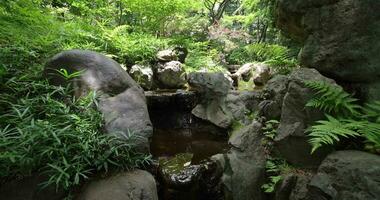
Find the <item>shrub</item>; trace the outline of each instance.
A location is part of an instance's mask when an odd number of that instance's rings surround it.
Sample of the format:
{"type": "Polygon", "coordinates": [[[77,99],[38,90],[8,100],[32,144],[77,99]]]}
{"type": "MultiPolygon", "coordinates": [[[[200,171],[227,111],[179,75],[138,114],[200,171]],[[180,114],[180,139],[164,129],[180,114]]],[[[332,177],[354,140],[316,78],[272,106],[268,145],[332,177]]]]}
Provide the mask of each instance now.
{"type": "Polygon", "coordinates": [[[130,169],[148,163],[150,157],[134,152],[133,135],[128,135],[122,140],[110,135],[102,134],[102,115],[96,110],[96,93],[91,93],[87,97],[76,99],[71,97],[69,89],[49,85],[43,81],[34,82],[10,80],[2,87],[10,93],[1,95],[0,100],[1,109],[0,124],[0,177],[10,177],[28,175],[35,172],[47,174],[49,178],[44,184],[68,189],[86,179],[92,174],[98,172],[106,172],[111,169],[130,169]]]}

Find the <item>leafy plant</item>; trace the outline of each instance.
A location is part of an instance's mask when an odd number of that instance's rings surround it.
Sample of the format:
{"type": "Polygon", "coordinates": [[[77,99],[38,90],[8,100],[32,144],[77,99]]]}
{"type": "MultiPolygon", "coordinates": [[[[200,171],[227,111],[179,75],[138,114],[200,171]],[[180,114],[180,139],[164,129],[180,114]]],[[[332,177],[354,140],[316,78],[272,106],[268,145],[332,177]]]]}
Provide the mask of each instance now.
{"type": "Polygon", "coordinates": [[[61,70],[56,70],[57,73],[61,75],[61,76],[67,80],[69,80],[80,76],[84,71],[84,70],[73,72],[74,73],[70,73],[65,69],[59,69],[61,70]]]}
{"type": "Polygon", "coordinates": [[[275,120],[270,120],[265,122],[265,126],[263,128],[263,133],[265,137],[271,139],[269,140],[273,140],[275,137],[277,133],[277,128],[279,124],[279,121],[275,120]]]}
{"type": "Polygon", "coordinates": [[[283,179],[283,174],[284,174],[288,173],[291,169],[291,165],[287,164],[285,160],[276,158],[271,158],[266,161],[266,172],[268,176],[269,179],[267,183],[263,184],[261,188],[263,189],[265,193],[271,193],[275,191],[275,188],[278,183],[283,179]]]}
{"type": "Polygon", "coordinates": [[[129,169],[149,163],[150,157],[134,151],[134,142],[136,138],[133,134],[129,133],[121,139],[111,135],[102,133],[102,116],[97,110],[96,93],[92,92],[88,96],[78,99],[71,97],[69,89],[49,85],[45,82],[39,81],[34,82],[10,80],[5,84],[9,91],[13,89],[13,93],[1,95],[0,100],[2,111],[0,118],[0,177],[26,176],[35,172],[46,174],[49,178],[44,184],[45,186],[52,185],[66,189],[79,184],[96,172],[106,172],[112,169],[118,170],[129,169]]]}
{"type": "Polygon", "coordinates": [[[305,105],[308,107],[313,107],[321,110],[325,112],[337,115],[349,116],[354,115],[358,115],[359,113],[360,106],[356,104],[358,101],[357,99],[352,97],[352,95],[344,91],[342,87],[335,85],[330,84],[326,82],[320,81],[305,81],[305,85],[315,91],[314,97],[305,105]]]}
{"type": "Polygon", "coordinates": [[[309,141],[312,146],[312,153],[322,146],[325,145],[332,145],[340,141],[341,138],[345,138],[362,137],[366,139],[366,149],[367,149],[373,152],[379,152],[380,148],[380,125],[379,120],[380,102],[377,101],[372,103],[366,104],[364,107],[358,104],[358,100],[354,98],[339,86],[330,84],[323,82],[305,82],[306,86],[316,91],[316,95],[305,106],[317,108],[328,113],[325,120],[319,120],[310,128],[307,131],[310,138],[309,141]]]}

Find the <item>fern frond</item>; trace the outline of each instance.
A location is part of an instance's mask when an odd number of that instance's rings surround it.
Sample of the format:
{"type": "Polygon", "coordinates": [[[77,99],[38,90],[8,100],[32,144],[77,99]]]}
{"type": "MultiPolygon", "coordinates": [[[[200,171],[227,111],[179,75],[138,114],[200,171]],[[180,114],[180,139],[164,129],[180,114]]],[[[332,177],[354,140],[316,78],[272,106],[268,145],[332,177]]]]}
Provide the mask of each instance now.
{"type": "Polygon", "coordinates": [[[376,102],[369,103],[364,106],[363,111],[364,114],[366,118],[374,120],[376,122],[380,123],[380,101],[374,101],[376,102]]]}
{"type": "Polygon", "coordinates": [[[311,107],[319,109],[330,114],[334,114],[338,116],[346,116],[359,115],[359,111],[362,107],[356,104],[358,100],[352,97],[352,95],[344,91],[342,87],[335,85],[330,84],[326,82],[320,81],[305,81],[305,85],[316,92],[314,96],[306,105],[307,107],[311,107]]]}
{"type": "Polygon", "coordinates": [[[365,138],[366,138],[366,143],[372,146],[376,149],[380,149],[380,123],[375,123],[365,120],[361,121],[349,120],[352,129],[354,129],[359,133],[365,138]]]}
{"type": "Polygon", "coordinates": [[[315,151],[323,145],[332,145],[337,142],[343,137],[346,138],[360,136],[359,132],[354,131],[351,122],[350,122],[346,120],[340,120],[333,117],[329,115],[326,115],[327,120],[321,120],[316,122],[316,125],[312,126],[308,131],[309,132],[308,136],[310,137],[309,142],[312,146],[312,150],[311,153],[315,152],[315,151]]]}

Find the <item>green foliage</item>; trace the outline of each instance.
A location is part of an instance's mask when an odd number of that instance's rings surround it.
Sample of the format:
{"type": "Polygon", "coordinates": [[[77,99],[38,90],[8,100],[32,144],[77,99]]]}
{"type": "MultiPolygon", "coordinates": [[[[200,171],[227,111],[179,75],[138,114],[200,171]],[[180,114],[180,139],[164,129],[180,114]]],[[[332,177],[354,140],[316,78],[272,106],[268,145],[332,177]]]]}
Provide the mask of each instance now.
{"type": "Polygon", "coordinates": [[[355,115],[359,114],[358,110],[360,109],[360,106],[356,104],[358,100],[352,97],[352,95],[344,91],[342,87],[335,85],[330,84],[326,82],[306,81],[305,85],[310,88],[316,92],[314,96],[306,105],[308,107],[314,107],[331,114],[347,116],[355,115]]]}
{"type": "Polygon", "coordinates": [[[283,179],[283,175],[291,171],[291,165],[287,164],[285,160],[276,158],[271,158],[266,160],[266,172],[269,178],[268,182],[264,184],[263,184],[261,188],[263,189],[265,193],[273,193],[275,190],[276,185],[283,179]]]}
{"type": "Polygon", "coordinates": [[[92,93],[80,99],[71,98],[69,89],[47,85],[47,83],[38,81],[33,82],[10,79],[3,88],[13,93],[1,94],[0,101],[1,106],[0,127],[0,177],[11,177],[27,175],[36,172],[46,174],[50,177],[45,184],[68,189],[86,179],[95,172],[105,172],[111,169],[128,169],[143,165],[149,161],[149,157],[135,152],[133,142],[137,138],[130,134],[122,140],[110,135],[101,134],[102,117],[96,108],[96,94],[92,93]]]}
{"type": "Polygon", "coordinates": [[[265,122],[265,126],[263,128],[263,133],[265,137],[271,140],[273,140],[277,134],[277,128],[279,124],[279,121],[275,120],[270,120],[265,122]]]}
{"type": "Polygon", "coordinates": [[[379,152],[380,148],[380,125],[379,121],[380,113],[380,102],[377,101],[366,105],[364,107],[358,104],[356,99],[346,92],[339,86],[329,84],[325,82],[305,82],[306,86],[316,91],[316,95],[305,106],[317,108],[325,112],[332,114],[333,116],[326,114],[326,119],[318,121],[308,130],[310,139],[308,140],[312,146],[312,153],[322,146],[325,145],[332,145],[340,141],[341,138],[363,137],[366,141],[366,149],[373,152],[379,152]]]}
{"type": "Polygon", "coordinates": [[[347,138],[360,136],[360,134],[352,129],[358,124],[356,122],[350,123],[350,121],[344,120],[339,120],[331,116],[327,115],[326,114],[327,120],[323,120],[317,121],[315,125],[314,125],[308,130],[310,139],[309,138],[309,142],[312,146],[312,150],[311,153],[313,153],[319,148],[323,145],[332,145],[339,141],[341,137],[347,138]]]}
{"type": "Polygon", "coordinates": [[[288,51],[286,47],[281,46],[277,45],[261,44],[253,44],[249,45],[238,48],[231,52],[231,54],[227,57],[227,61],[228,61],[232,64],[244,64],[250,62],[262,62],[279,57],[284,57],[287,55],[288,51]]]}

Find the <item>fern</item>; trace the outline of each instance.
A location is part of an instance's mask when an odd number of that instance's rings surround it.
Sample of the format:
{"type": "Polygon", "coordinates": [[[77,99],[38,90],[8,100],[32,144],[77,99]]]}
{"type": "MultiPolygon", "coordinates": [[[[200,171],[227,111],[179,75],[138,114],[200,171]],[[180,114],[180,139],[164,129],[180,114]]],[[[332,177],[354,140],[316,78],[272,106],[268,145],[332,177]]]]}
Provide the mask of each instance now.
{"type": "Polygon", "coordinates": [[[307,107],[311,107],[319,109],[327,113],[336,115],[341,116],[345,116],[358,115],[360,107],[356,103],[358,100],[352,97],[352,95],[346,92],[339,86],[330,84],[326,82],[318,81],[305,81],[305,85],[316,92],[314,96],[306,105],[307,107]]]}
{"type": "Polygon", "coordinates": [[[380,101],[375,101],[375,102],[364,105],[366,106],[361,110],[363,110],[364,116],[365,117],[374,121],[378,123],[380,123],[380,101]]]}
{"type": "Polygon", "coordinates": [[[315,152],[319,148],[323,145],[332,145],[339,141],[341,137],[347,138],[360,136],[360,133],[356,132],[355,129],[360,126],[360,123],[355,121],[340,120],[329,115],[326,114],[327,120],[321,120],[316,122],[317,124],[313,126],[308,130],[310,139],[309,138],[309,142],[312,146],[312,150],[311,153],[315,152]]]}

